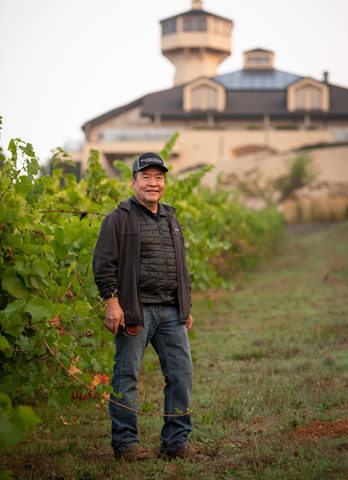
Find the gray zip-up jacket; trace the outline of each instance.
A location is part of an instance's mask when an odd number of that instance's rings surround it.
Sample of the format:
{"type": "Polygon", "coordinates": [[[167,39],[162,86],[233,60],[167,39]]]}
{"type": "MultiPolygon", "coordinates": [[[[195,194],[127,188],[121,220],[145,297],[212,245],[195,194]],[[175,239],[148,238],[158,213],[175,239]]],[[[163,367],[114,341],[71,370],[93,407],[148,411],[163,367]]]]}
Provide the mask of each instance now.
{"type": "MultiPolygon", "coordinates": [[[[139,282],[140,236],[139,222],[130,199],[122,202],[112,211],[103,220],[93,256],[93,267],[95,280],[102,298],[107,299],[115,295],[119,297],[120,305],[124,312],[126,325],[143,325],[144,320],[140,297],[139,282]]],[[[173,238],[177,269],[177,286],[180,322],[185,324],[190,314],[191,301],[190,294],[190,281],[186,263],[184,240],[181,227],[174,214],[175,210],[172,206],[161,204],[161,207],[168,213],[168,222],[173,238]]]]}

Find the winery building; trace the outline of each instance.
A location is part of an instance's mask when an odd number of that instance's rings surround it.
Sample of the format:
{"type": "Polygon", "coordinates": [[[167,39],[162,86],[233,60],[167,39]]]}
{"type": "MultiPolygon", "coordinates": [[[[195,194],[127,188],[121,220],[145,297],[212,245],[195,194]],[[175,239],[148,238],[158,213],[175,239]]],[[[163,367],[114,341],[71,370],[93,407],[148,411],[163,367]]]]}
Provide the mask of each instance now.
{"type": "Polygon", "coordinates": [[[189,11],[161,20],[161,52],[176,68],[173,87],[142,96],[125,105],[121,105],[99,116],[86,121],[82,128],[85,134],[85,141],[80,152],[74,152],[73,158],[80,162],[82,171],[85,169],[89,150],[93,148],[100,151],[102,165],[111,177],[117,174],[112,162],[117,158],[130,163],[136,154],[146,151],[161,151],[165,142],[177,131],[181,132],[170,160],[175,173],[194,169],[210,163],[229,162],[241,156],[255,152],[282,152],[308,145],[327,143],[348,142],[348,89],[331,84],[328,73],[324,72],[320,80],[278,70],[274,51],[262,48],[256,48],[245,52],[241,70],[218,75],[217,68],[231,53],[233,24],[232,20],[204,10],[202,0],[193,0],[189,11]]]}

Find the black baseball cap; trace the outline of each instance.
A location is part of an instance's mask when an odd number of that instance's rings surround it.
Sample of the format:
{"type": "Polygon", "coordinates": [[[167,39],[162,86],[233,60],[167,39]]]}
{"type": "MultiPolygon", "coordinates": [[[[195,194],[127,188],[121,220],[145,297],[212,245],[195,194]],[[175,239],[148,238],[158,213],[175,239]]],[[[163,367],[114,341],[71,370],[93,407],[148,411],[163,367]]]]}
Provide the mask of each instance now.
{"type": "Polygon", "coordinates": [[[148,152],[140,155],[136,158],[133,164],[133,174],[138,171],[150,166],[155,166],[161,168],[163,171],[168,172],[168,170],[164,163],[164,161],[159,155],[152,152],[148,152]]]}

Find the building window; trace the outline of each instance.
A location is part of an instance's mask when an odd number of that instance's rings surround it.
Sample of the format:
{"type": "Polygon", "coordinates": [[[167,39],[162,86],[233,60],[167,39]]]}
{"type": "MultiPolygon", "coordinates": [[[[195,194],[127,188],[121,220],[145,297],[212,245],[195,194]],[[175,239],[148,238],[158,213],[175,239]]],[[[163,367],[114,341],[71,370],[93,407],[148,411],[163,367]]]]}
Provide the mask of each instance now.
{"type": "Polygon", "coordinates": [[[183,90],[183,109],[187,112],[195,110],[207,111],[208,115],[213,116],[214,111],[224,111],[226,107],[226,90],[222,85],[210,80],[206,78],[195,80],[195,81],[185,86],[183,90]]]}
{"type": "Polygon", "coordinates": [[[321,109],[322,105],[322,93],[320,89],[315,87],[310,87],[311,109],[321,109]]]}
{"type": "Polygon", "coordinates": [[[302,88],[297,89],[296,94],[296,108],[301,109],[305,109],[305,99],[306,87],[302,87],[302,88]]]}
{"type": "Polygon", "coordinates": [[[215,88],[208,86],[200,86],[193,89],[192,94],[192,108],[202,110],[212,110],[217,109],[217,91],[215,88]]]}
{"type": "Polygon", "coordinates": [[[207,103],[207,109],[216,109],[217,103],[217,92],[215,88],[210,87],[206,87],[207,103]]]}
{"type": "Polygon", "coordinates": [[[177,24],[176,19],[166,20],[162,25],[162,35],[168,35],[174,33],[176,33],[177,29],[177,24]]]}
{"type": "Polygon", "coordinates": [[[229,23],[227,22],[222,22],[223,32],[223,33],[225,36],[229,36],[231,33],[231,27],[229,23]]]}
{"type": "Polygon", "coordinates": [[[226,36],[230,35],[231,31],[231,28],[229,23],[219,19],[215,19],[213,25],[213,30],[215,34],[223,35],[226,36]]]}
{"type": "Polygon", "coordinates": [[[270,63],[270,59],[269,56],[257,56],[251,57],[253,56],[248,56],[247,60],[247,64],[251,66],[258,66],[263,67],[261,66],[267,65],[267,67],[270,63]]]}
{"type": "Polygon", "coordinates": [[[304,109],[308,110],[317,109],[322,109],[322,92],[320,89],[310,85],[309,85],[298,88],[296,91],[296,109],[304,109]]]}
{"type": "Polygon", "coordinates": [[[202,107],[202,91],[204,87],[199,87],[192,90],[192,108],[195,109],[201,109],[202,107]]]}
{"type": "Polygon", "coordinates": [[[220,34],[221,32],[221,23],[219,19],[215,19],[214,22],[214,33],[220,34]]]}
{"type": "Polygon", "coordinates": [[[206,18],[192,17],[194,18],[188,17],[184,18],[184,23],[183,27],[184,31],[206,31],[207,29],[207,25],[206,18]]]}

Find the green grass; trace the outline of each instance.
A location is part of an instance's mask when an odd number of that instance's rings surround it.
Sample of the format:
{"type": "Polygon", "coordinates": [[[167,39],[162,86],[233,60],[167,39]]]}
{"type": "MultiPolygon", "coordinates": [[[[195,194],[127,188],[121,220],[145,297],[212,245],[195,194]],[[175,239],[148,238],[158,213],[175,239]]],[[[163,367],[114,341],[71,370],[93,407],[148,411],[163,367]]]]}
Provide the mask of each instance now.
{"type": "MultiPolygon", "coordinates": [[[[222,479],[277,479],[281,480],[334,479],[348,479],[348,438],[326,436],[307,442],[300,441],[293,433],[294,427],[304,425],[314,420],[325,421],[348,417],[348,223],[342,223],[327,228],[288,232],[278,254],[261,265],[254,272],[239,275],[234,280],[236,290],[208,292],[212,303],[212,309],[208,309],[204,294],[195,295],[193,301],[194,329],[190,338],[194,360],[193,423],[192,443],[198,445],[210,459],[203,464],[191,464],[182,460],[169,463],[160,460],[142,464],[115,463],[110,446],[107,404],[95,399],[74,402],[62,411],[41,405],[34,406],[43,423],[30,432],[27,441],[2,455],[3,468],[14,470],[17,479],[183,479],[187,478],[222,479]]],[[[160,412],[163,405],[163,382],[156,354],[149,348],[144,360],[139,383],[140,405],[155,406],[152,411],[160,412]]],[[[162,418],[140,416],[140,442],[154,451],[158,448],[162,418]]]]}

